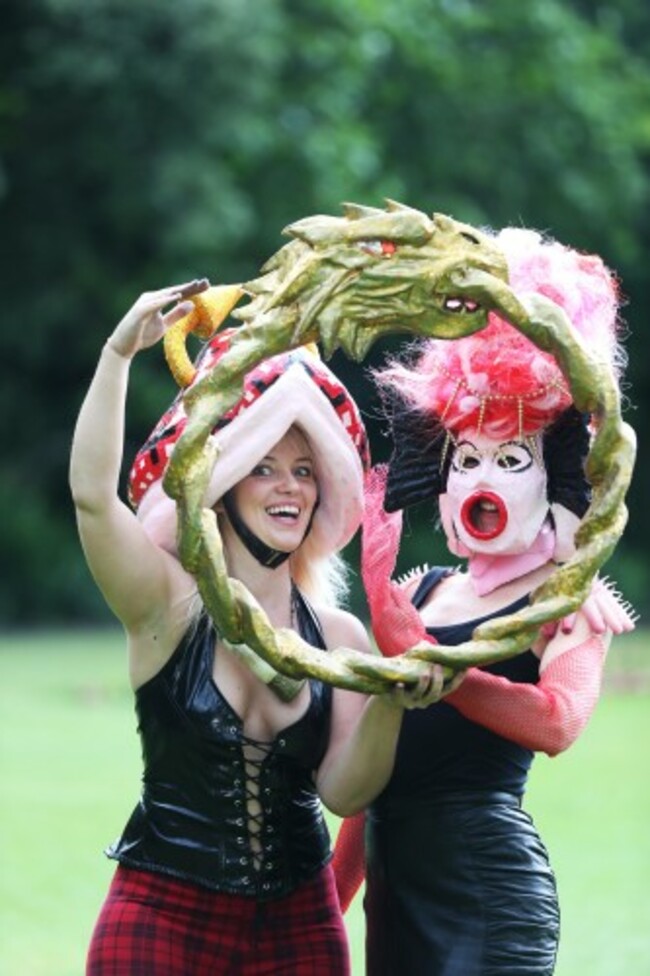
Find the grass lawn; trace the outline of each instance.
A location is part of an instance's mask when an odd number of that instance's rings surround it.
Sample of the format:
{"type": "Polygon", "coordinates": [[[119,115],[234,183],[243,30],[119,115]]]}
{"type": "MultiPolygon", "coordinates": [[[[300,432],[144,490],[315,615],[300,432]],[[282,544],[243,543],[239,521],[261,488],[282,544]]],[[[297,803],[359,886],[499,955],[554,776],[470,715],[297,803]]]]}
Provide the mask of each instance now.
{"type": "MultiPolygon", "coordinates": [[[[140,763],[121,632],[0,636],[0,857],[0,973],[4,976],[82,976],[86,946],[114,866],[100,852],[118,834],[137,797],[140,763]]],[[[650,634],[641,632],[624,638],[610,653],[606,691],[583,738],[565,755],[552,760],[542,756],[536,760],[526,804],[546,841],[557,874],[562,908],[562,943],[556,976],[650,976],[650,781],[647,751],[650,740],[650,634]]],[[[363,922],[360,896],[347,916],[356,976],[363,974],[363,922]]]]}

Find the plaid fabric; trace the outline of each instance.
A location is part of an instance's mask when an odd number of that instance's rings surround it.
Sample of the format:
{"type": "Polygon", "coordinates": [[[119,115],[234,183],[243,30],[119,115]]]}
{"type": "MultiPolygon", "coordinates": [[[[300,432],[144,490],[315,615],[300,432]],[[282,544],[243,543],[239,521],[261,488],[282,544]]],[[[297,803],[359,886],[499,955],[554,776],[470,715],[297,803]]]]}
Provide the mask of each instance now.
{"type": "Polygon", "coordinates": [[[119,866],[95,927],[87,960],[86,976],[348,976],[350,969],[347,941],[331,868],[327,868],[287,897],[266,902],[220,893],[158,874],[143,872],[119,866]]]}

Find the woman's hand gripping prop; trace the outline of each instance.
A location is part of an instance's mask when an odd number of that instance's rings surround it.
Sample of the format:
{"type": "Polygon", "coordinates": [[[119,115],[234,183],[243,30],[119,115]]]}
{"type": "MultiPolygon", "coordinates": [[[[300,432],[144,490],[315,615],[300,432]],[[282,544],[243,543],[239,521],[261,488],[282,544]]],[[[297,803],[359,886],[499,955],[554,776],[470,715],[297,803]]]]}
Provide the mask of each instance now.
{"type": "MultiPolygon", "coordinates": [[[[639,616],[630,602],[625,600],[614,582],[606,577],[594,579],[586,601],[580,608],[593,634],[604,634],[608,629],[615,637],[633,631],[639,616]]],[[[578,614],[574,612],[559,620],[553,620],[543,626],[540,633],[547,639],[551,639],[558,631],[564,634],[570,634],[575,626],[578,614]]]]}
{"type": "Polygon", "coordinates": [[[371,693],[386,691],[395,683],[414,683],[423,677],[422,662],[438,662],[454,670],[505,659],[529,647],[542,625],[572,613],[584,603],[595,575],[611,554],[625,526],[627,514],[624,502],[634,463],[636,437],[622,419],[617,385],[609,365],[599,361],[576,335],[564,312],[549,299],[536,295],[523,302],[508,285],[505,259],[489,236],[442,215],[429,215],[391,202],[384,210],[347,205],[344,217],[314,216],[287,228],[293,240],[268,261],[261,277],[242,287],[253,299],[234,313],[243,323],[217,367],[185,395],[189,421],[172,455],[165,478],[165,489],[178,505],[180,558],[187,570],[195,575],[204,604],[230,643],[247,645],[276,670],[292,678],[316,677],[340,687],[371,693]],[[202,504],[214,457],[209,437],[215,423],[240,396],[245,374],[267,356],[318,341],[328,357],[339,347],[358,362],[377,338],[394,332],[446,339],[459,338],[484,328],[489,310],[495,310],[542,349],[554,355],[568,383],[576,408],[593,416],[595,430],[586,470],[593,489],[592,502],[576,534],[576,554],[535,591],[530,607],[478,627],[471,640],[457,647],[419,643],[406,653],[392,658],[369,657],[344,647],[327,653],[310,647],[291,631],[275,630],[245,589],[228,578],[214,517],[202,504]]]}

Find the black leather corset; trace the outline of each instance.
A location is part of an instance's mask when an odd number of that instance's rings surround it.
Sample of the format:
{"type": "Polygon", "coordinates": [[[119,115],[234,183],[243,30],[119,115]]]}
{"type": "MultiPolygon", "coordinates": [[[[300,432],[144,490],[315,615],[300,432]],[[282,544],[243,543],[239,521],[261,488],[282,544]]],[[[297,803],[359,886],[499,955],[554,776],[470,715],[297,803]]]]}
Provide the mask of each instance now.
{"type": "MultiPolygon", "coordinates": [[[[330,857],[329,835],[312,779],[328,745],[332,689],[318,681],[310,681],[311,699],[306,713],[269,743],[255,743],[243,734],[242,723],[212,680],[215,636],[211,621],[207,617],[185,637],[163,669],[135,693],[144,763],[143,794],[121,837],[106,853],[128,866],[165,873],[223,891],[264,899],[285,895],[323,866],[330,857]],[[262,809],[253,819],[246,805],[252,789],[262,809]]],[[[324,646],[322,636],[311,633],[305,638],[324,646]]],[[[310,611],[304,603],[302,616],[310,611]]],[[[310,626],[318,625],[312,616],[310,626]]]]}

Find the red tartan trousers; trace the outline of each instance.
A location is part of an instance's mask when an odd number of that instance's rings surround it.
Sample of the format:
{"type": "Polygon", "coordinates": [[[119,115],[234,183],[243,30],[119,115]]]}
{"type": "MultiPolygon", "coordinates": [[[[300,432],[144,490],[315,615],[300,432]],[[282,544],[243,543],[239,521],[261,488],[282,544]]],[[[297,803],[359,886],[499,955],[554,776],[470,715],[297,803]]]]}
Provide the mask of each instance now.
{"type": "Polygon", "coordinates": [[[290,895],[280,899],[261,902],[254,899],[220,893],[159,874],[118,866],[94,930],[87,959],[86,976],[350,976],[350,965],[347,939],[330,866],[290,895]]]}

